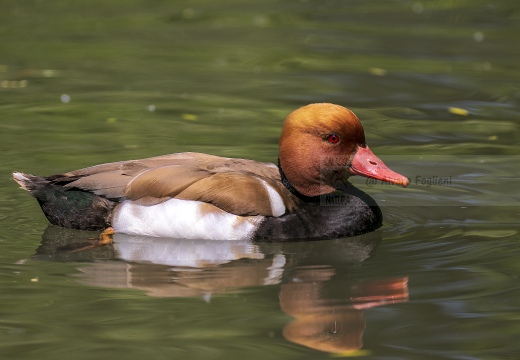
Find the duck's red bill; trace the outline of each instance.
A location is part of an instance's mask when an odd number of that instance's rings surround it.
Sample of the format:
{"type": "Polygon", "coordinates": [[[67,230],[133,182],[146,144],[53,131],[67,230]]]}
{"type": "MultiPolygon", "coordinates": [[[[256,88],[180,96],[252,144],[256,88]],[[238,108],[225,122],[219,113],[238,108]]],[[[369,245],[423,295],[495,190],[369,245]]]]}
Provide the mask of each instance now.
{"type": "Polygon", "coordinates": [[[368,146],[363,147],[359,147],[351,163],[351,166],[349,170],[352,174],[366,177],[391,183],[406,187],[409,183],[409,179],[406,177],[390,169],[375,155],[371,151],[368,146]]]}

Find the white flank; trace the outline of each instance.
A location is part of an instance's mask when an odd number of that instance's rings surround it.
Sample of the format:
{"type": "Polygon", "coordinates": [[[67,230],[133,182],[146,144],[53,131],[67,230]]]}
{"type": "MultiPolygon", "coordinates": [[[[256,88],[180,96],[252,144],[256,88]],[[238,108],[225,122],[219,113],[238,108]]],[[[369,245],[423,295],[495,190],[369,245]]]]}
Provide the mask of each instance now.
{"type": "Polygon", "coordinates": [[[139,205],[127,200],[121,203],[115,211],[112,226],[116,232],[137,235],[191,239],[222,240],[248,240],[263,220],[263,216],[255,216],[243,217],[228,213],[215,207],[215,211],[201,211],[201,205],[209,206],[196,201],[171,199],[162,203],[151,206],[139,205]]]}
{"type": "Polygon", "coordinates": [[[270,205],[273,215],[273,216],[277,217],[283,215],[286,211],[286,209],[283,201],[279,193],[271,186],[265,181],[261,179],[259,179],[266,190],[268,194],[269,198],[270,205]]]}

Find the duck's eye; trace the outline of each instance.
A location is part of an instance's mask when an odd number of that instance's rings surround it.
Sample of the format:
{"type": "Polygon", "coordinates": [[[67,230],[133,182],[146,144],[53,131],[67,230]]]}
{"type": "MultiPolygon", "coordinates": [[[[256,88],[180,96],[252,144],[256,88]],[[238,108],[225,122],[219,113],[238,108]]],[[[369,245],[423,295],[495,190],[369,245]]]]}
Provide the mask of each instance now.
{"type": "Polygon", "coordinates": [[[340,139],[338,135],[332,134],[331,134],[327,137],[327,141],[332,144],[334,144],[338,143],[340,139]]]}

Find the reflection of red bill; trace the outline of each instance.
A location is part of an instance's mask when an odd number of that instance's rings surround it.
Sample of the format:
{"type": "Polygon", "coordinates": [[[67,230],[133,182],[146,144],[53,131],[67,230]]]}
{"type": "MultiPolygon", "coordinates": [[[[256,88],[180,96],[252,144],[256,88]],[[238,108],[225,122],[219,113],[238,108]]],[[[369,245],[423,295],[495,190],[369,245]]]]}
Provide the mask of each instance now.
{"type": "Polygon", "coordinates": [[[376,280],[365,282],[352,287],[351,292],[352,295],[350,299],[354,308],[359,310],[389,304],[404,302],[408,301],[409,296],[408,285],[408,277],[399,277],[401,278],[376,280]]]}
{"type": "Polygon", "coordinates": [[[377,156],[372,153],[368,146],[363,147],[359,147],[351,163],[351,166],[349,170],[351,174],[358,175],[383,181],[400,185],[406,187],[409,183],[409,179],[387,167],[377,156]]]}

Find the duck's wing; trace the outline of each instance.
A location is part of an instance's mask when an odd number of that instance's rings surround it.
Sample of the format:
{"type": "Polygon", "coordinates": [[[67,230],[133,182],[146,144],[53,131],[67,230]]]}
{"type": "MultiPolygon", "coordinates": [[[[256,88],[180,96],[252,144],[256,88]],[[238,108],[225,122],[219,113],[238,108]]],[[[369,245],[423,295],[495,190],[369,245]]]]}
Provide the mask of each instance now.
{"type": "Polygon", "coordinates": [[[225,211],[238,215],[253,215],[280,216],[295,206],[294,198],[281,182],[276,165],[241,159],[225,158],[195,153],[180,153],[145,159],[104,164],[46,178],[67,188],[78,188],[111,199],[127,199],[147,205],[152,205],[173,198],[198,201],[209,203],[225,211]]]}
{"type": "Polygon", "coordinates": [[[65,173],[46,177],[47,180],[54,184],[63,186],[66,188],[76,188],[91,192],[104,197],[115,200],[123,198],[125,189],[128,184],[134,177],[147,170],[154,168],[171,165],[186,165],[193,164],[196,160],[197,156],[192,153],[179,153],[143,159],[124,161],[102,164],[89,167],[65,173]]]}

